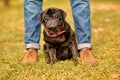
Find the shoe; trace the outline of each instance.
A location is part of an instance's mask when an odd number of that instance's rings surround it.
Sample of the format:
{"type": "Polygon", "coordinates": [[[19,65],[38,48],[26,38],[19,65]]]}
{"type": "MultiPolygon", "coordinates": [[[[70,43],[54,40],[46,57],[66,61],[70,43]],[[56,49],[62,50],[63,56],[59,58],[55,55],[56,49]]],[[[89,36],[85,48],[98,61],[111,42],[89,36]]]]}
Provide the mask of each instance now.
{"type": "Polygon", "coordinates": [[[22,64],[32,64],[36,62],[37,62],[38,52],[36,49],[32,48],[28,49],[26,54],[24,58],[23,59],[22,64]]]}
{"type": "Polygon", "coordinates": [[[97,65],[97,61],[95,57],[93,56],[91,50],[88,48],[83,48],[80,52],[80,57],[82,61],[82,63],[92,66],[96,66],[97,65]]]}

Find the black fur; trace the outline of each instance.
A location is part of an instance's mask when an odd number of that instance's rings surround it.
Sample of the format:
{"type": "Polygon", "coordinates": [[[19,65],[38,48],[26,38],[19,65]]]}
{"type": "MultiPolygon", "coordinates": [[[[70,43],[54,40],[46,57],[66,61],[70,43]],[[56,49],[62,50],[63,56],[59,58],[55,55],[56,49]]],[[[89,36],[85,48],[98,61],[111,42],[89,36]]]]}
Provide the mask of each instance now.
{"type": "Polygon", "coordinates": [[[61,27],[64,22],[64,26],[65,32],[61,35],[57,37],[51,38],[51,37],[47,35],[45,31],[43,32],[45,44],[44,45],[44,49],[45,57],[47,61],[47,63],[50,63],[51,65],[55,63],[57,59],[58,60],[63,60],[70,59],[72,58],[74,62],[74,65],[77,65],[77,47],[76,38],[75,34],[70,27],[70,26],[65,20],[66,14],[63,10],[55,8],[49,8],[42,12],[41,16],[40,14],[40,19],[45,28],[47,29],[50,34],[54,34],[58,32],[61,28],[61,27]],[[52,24],[53,24],[51,27],[47,25],[48,23],[46,22],[51,22],[51,23],[48,24],[52,24]],[[56,23],[53,23],[51,21],[48,20],[57,20],[55,21],[56,23]],[[46,16],[48,17],[45,19],[49,19],[46,21],[44,20],[46,16]],[[55,16],[57,16],[57,19],[54,17],[55,16]],[[58,26],[55,26],[53,25],[55,24],[56,25],[58,26]],[[53,14],[57,14],[55,15],[53,16],[53,14]]]}

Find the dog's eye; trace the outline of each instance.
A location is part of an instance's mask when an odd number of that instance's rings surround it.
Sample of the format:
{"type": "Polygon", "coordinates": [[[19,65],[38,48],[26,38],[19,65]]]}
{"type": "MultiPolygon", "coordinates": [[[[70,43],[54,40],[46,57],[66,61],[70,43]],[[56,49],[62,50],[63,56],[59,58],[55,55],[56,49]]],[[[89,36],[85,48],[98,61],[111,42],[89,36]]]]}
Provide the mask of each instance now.
{"type": "Polygon", "coordinates": [[[48,19],[45,15],[44,20],[48,20],[48,19]]]}
{"type": "Polygon", "coordinates": [[[55,15],[55,18],[58,18],[58,15],[55,15]]]}

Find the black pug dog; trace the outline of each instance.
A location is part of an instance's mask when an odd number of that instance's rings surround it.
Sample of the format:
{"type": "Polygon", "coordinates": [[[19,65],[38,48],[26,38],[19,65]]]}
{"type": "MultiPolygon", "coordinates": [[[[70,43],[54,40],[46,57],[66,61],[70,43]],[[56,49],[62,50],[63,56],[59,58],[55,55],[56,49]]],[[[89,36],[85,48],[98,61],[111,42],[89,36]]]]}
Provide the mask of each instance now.
{"type": "Polygon", "coordinates": [[[45,58],[47,61],[48,64],[49,62],[52,66],[56,61],[57,60],[63,60],[70,59],[72,58],[74,62],[74,65],[77,65],[77,54],[78,56],[77,47],[76,38],[75,34],[71,28],[70,27],[70,26],[65,20],[67,14],[62,10],[57,8],[49,8],[45,10],[39,15],[41,16],[39,16],[41,23],[42,23],[44,27],[44,31],[43,32],[45,44],[44,43],[44,48],[45,58]]]}

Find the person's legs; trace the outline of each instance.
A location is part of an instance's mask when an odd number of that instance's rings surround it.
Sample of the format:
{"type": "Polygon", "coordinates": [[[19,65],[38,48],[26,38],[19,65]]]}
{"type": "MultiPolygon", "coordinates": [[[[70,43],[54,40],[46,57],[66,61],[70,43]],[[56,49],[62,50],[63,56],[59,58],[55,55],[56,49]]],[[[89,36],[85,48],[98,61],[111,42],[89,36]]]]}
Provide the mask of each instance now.
{"type": "Polygon", "coordinates": [[[39,48],[40,33],[41,29],[40,28],[40,22],[38,18],[38,16],[42,11],[42,2],[44,1],[40,0],[24,0],[24,15],[25,29],[25,37],[24,35],[25,43],[25,47],[27,51],[28,49],[28,52],[24,58],[22,62],[23,63],[28,63],[35,62],[37,57],[37,51],[40,47],[39,48]],[[33,62],[32,59],[32,58],[35,58],[33,62]],[[34,54],[35,56],[35,57],[33,56],[34,54]],[[30,56],[31,54],[31,58],[30,56]]]}
{"type": "Polygon", "coordinates": [[[42,11],[42,0],[24,0],[24,14],[25,28],[25,48],[27,49],[32,48],[39,49],[39,45],[40,35],[40,22],[38,18],[38,16],[42,11]]]}
{"type": "Polygon", "coordinates": [[[73,15],[75,25],[75,29],[77,37],[78,43],[78,48],[79,50],[85,47],[87,47],[91,48],[91,32],[90,17],[90,13],[89,0],[71,0],[71,4],[73,15]]]}
{"type": "Polygon", "coordinates": [[[92,55],[90,51],[91,47],[91,31],[90,16],[90,3],[89,5],[90,1],[88,0],[71,0],[71,4],[72,10],[74,21],[76,34],[77,36],[78,46],[78,50],[81,50],[80,56],[82,60],[82,62],[89,63],[87,64],[92,64],[96,63],[96,61],[94,57],[92,55]],[[87,57],[86,54],[90,55],[90,57],[87,57]]]}

